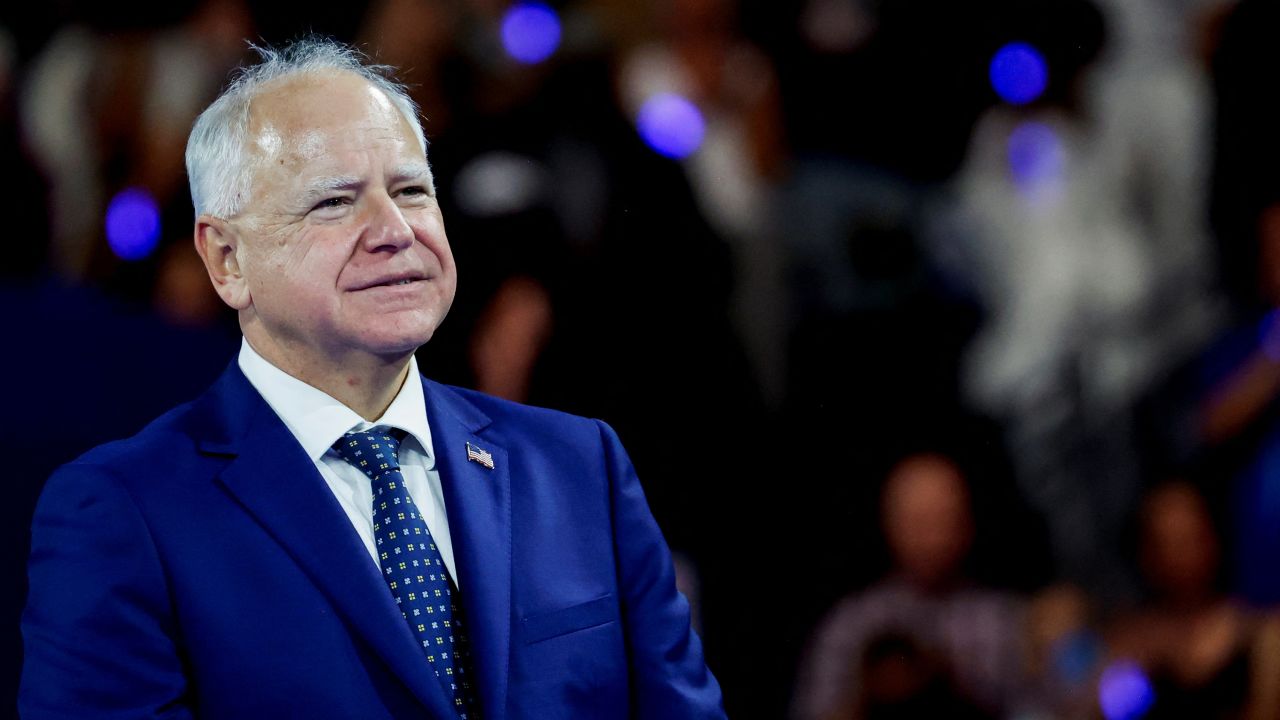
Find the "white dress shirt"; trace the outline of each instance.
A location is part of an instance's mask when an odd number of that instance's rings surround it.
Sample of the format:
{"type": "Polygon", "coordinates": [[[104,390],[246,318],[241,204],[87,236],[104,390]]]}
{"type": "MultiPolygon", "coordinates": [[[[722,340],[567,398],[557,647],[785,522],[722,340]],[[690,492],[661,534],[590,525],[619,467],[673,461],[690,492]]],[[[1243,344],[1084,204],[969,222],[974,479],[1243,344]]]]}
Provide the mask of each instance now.
{"type": "Polygon", "coordinates": [[[332,445],[347,432],[369,430],[375,427],[396,428],[407,433],[399,448],[398,457],[406,487],[425,521],[451,577],[458,584],[440,476],[436,464],[416,358],[411,358],[406,381],[382,416],[371,423],[328,394],[289,375],[265,359],[244,338],[238,360],[238,365],[248,380],[280,418],[313,462],[364,543],[374,563],[378,564],[373,525],[371,480],[360,470],[345,461],[332,449],[332,445]]]}

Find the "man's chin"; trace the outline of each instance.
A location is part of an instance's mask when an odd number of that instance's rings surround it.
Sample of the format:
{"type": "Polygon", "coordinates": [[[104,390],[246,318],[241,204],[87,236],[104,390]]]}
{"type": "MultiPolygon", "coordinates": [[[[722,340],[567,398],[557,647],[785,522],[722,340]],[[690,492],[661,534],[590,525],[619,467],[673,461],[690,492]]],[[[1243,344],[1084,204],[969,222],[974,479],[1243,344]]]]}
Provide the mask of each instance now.
{"type": "Polygon", "coordinates": [[[418,348],[427,343],[433,337],[433,332],[423,332],[390,337],[369,338],[364,344],[364,349],[371,354],[389,361],[394,361],[404,359],[416,352],[418,348]]]}

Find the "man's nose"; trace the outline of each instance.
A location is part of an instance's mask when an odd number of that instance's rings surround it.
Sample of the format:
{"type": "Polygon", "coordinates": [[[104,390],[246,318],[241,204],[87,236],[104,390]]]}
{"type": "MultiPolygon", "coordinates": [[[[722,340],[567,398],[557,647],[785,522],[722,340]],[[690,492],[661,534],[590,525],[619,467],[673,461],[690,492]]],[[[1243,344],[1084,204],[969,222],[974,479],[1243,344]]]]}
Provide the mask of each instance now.
{"type": "Polygon", "coordinates": [[[414,240],[414,233],[406,219],[403,211],[390,196],[384,193],[378,193],[368,197],[369,206],[367,210],[369,216],[363,239],[365,249],[371,253],[384,250],[395,251],[402,250],[410,246],[414,240]]]}

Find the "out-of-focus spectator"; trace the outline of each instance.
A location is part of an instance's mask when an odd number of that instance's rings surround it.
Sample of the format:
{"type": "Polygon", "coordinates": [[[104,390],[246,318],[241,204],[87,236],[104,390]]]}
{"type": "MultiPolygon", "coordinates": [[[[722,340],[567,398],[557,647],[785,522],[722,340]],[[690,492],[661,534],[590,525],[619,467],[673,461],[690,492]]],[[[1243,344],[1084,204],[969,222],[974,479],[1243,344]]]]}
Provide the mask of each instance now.
{"type": "Polygon", "coordinates": [[[745,343],[760,386],[775,404],[782,399],[787,309],[778,236],[774,185],[785,168],[779,88],[772,61],[743,37],[737,27],[736,0],[662,0],[656,3],[657,37],[632,49],[619,67],[618,91],[624,110],[643,125],[646,115],[676,97],[690,102],[700,111],[701,137],[696,137],[697,123],[679,130],[700,141],[690,149],[674,148],[697,199],[699,207],[716,232],[730,244],[735,274],[731,306],[736,330],[745,343]]]}
{"type": "Polygon", "coordinates": [[[791,715],[798,719],[838,717],[842,713],[877,701],[864,679],[899,673],[887,659],[884,667],[865,667],[867,657],[878,658],[872,644],[887,633],[904,634],[915,646],[908,664],[919,669],[934,667],[924,677],[954,675],[956,689],[982,708],[996,714],[1014,706],[1022,690],[1025,654],[1023,641],[1024,603],[1012,596],[978,587],[966,578],[962,567],[974,532],[967,483],[956,465],[947,457],[926,454],[908,457],[892,470],[884,490],[882,507],[884,531],[896,564],[892,574],[865,591],[845,598],[828,614],[815,634],[800,670],[791,715]],[[936,658],[936,665],[924,661],[928,657],[936,658]]]}
{"type": "Polygon", "coordinates": [[[186,135],[199,109],[217,93],[228,72],[245,51],[245,38],[253,35],[252,20],[243,0],[202,0],[182,22],[166,28],[97,28],[86,23],[62,26],[28,69],[21,106],[24,137],[50,183],[51,266],[62,278],[79,281],[107,277],[113,262],[102,241],[102,220],[109,196],[125,187],[140,186],[153,196],[168,220],[180,217],[179,231],[164,238],[186,237],[191,210],[185,189],[183,155],[186,135]]]}
{"type": "Polygon", "coordinates": [[[1280,551],[1280,377],[1280,309],[1280,262],[1280,204],[1261,214],[1257,273],[1258,303],[1253,312],[1243,314],[1234,328],[1220,336],[1193,368],[1194,377],[1184,380],[1193,398],[1185,403],[1190,419],[1183,422],[1182,437],[1177,437],[1179,428],[1172,428],[1173,442],[1186,446],[1193,471],[1211,481],[1212,504],[1232,528],[1234,586],[1245,600],[1261,605],[1280,604],[1280,574],[1275,572],[1275,559],[1280,551]]]}
{"type": "Polygon", "coordinates": [[[1155,700],[1144,717],[1153,720],[1172,718],[1240,718],[1268,720],[1280,717],[1280,617],[1248,612],[1220,591],[1220,541],[1205,501],[1194,487],[1182,481],[1161,486],[1146,495],[1141,511],[1141,564],[1150,592],[1150,600],[1135,611],[1118,617],[1110,633],[1109,644],[1112,657],[1135,662],[1146,673],[1155,700]]]}
{"type": "Polygon", "coordinates": [[[1166,443],[1203,483],[1214,511],[1224,520],[1233,574],[1232,587],[1244,601],[1263,606],[1280,604],[1280,573],[1275,572],[1275,559],[1280,552],[1280,163],[1280,148],[1275,131],[1277,106],[1259,89],[1280,65],[1280,53],[1273,34],[1280,20],[1280,5],[1243,0],[1228,12],[1220,26],[1214,58],[1214,79],[1218,97],[1213,217],[1227,288],[1235,306],[1234,324],[1209,343],[1201,358],[1175,381],[1173,422],[1165,422],[1166,443]]]}
{"type": "Polygon", "coordinates": [[[1105,13],[1082,1],[1049,4],[1058,27],[1039,41],[1054,78],[1036,104],[994,107],[978,124],[958,186],[966,243],[951,234],[935,245],[950,267],[976,289],[988,317],[964,360],[964,387],[968,402],[1002,421],[1020,484],[1031,502],[1047,516],[1059,572],[1093,592],[1112,599],[1132,594],[1134,584],[1116,552],[1124,518],[1136,499],[1144,468],[1135,446],[1133,409],[1156,380],[1186,358],[1213,332],[1217,318],[1207,232],[1208,86],[1204,69],[1196,64],[1184,7],[1145,1],[1103,3],[1105,13]]]}
{"type": "MultiPolygon", "coordinates": [[[[892,458],[899,449],[885,451],[901,438],[946,435],[964,413],[958,403],[956,359],[976,326],[976,309],[965,289],[941,276],[925,251],[924,232],[943,185],[959,165],[970,129],[985,101],[981,75],[973,73],[989,3],[928,4],[863,0],[809,0],[802,3],[772,4],[756,36],[771,42],[778,69],[790,162],[780,190],[777,214],[788,308],[786,409],[810,438],[816,425],[833,443],[857,438],[857,452],[875,456],[875,465],[892,458]]],[[[813,489],[814,505],[826,504],[837,485],[828,483],[813,489]]]]}

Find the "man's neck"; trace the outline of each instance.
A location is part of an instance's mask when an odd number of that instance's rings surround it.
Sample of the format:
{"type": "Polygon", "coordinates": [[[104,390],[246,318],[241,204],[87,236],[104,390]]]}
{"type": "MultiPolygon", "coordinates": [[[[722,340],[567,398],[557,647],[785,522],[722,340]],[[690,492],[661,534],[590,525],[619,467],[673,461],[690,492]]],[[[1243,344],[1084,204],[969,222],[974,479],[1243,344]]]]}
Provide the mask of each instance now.
{"type": "Polygon", "coordinates": [[[373,357],[351,353],[346,356],[328,361],[318,361],[304,353],[293,353],[275,343],[251,338],[245,337],[259,355],[285,373],[322,391],[351,409],[367,421],[372,422],[383,415],[398,394],[407,376],[412,353],[392,358],[373,357]]]}

